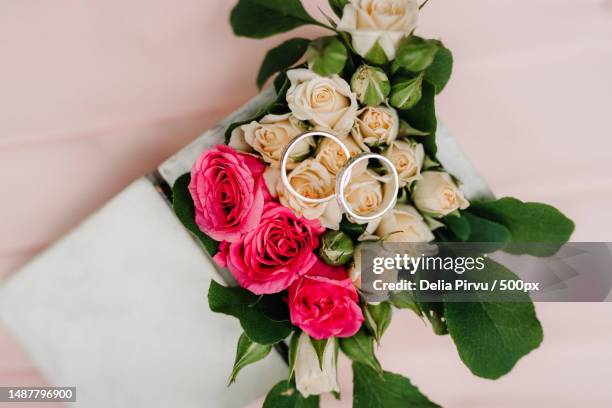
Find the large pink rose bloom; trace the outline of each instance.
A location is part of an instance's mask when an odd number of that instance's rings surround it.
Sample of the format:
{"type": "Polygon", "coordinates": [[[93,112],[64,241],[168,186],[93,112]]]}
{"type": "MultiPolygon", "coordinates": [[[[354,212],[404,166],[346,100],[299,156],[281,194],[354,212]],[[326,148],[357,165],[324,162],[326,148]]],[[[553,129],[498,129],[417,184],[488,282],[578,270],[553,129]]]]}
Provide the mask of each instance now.
{"type": "Polygon", "coordinates": [[[365,319],[359,306],[357,290],[343,267],[334,267],[319,261],[309,271],[289,288],[289,303],[291,322],[315,339],[323,339],[331,337],[351,337],[358,331],[365,319]]]}
{"type": "Polygon", "coordinates": [[[228,268],[241,286],[256,294],[268,294],[280,292],[288,287],[302,274],[309,270],[318,261],[313,251],[318,245],[318,238],[325,230],[318,221],[296,216],[291,210],[275,202],[270,202],[265,205],[259,225],[254,229],[243,236],[240,241],[229,243],[222,243],[219,248],[220,252],[215,256],[215,260],[220,265],[228,268]]]}
{"type": "Polygon", "coordinates": [[[247,154],[240,153],[229,147],[220,145],[213,149],[207,150],[198,159],[192,169],[189,190],[195,206],[195,222],[202,231],[216,240],[234,242],[240,239],[241,235],[255,228],[259,223],[263,209],[267,190],[263,181],[264,163],[255,157],[247,154]]]}

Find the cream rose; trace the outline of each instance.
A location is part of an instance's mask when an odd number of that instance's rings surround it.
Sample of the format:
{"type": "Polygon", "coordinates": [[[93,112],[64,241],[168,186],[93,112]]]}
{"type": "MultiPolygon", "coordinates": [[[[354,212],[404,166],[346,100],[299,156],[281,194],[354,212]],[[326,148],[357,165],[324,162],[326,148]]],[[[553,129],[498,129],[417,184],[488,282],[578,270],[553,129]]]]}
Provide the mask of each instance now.
{"type": "MultiPolygon", "coordinates": [[[[338,143],[329,138],[324,138],[319,144],[316,151],[316,160],[320,162],[331,174],[336,175],[344,165],[348,159],[344,151],[338,143]]],[[[349,150],[351,158],[363,152],[362,150],[351,137],[343,137],[339,138],[349,150]]],[[[362,163],[366,164],[368,163],[364,162],[362,163]]]]}
{"type": "MultiPolygon", "coordinates": [[[[396,191],[390,188],[391,184],[389,180],[388,176],[380,176],[370,170],[364,170],[360,172],[358,166],[353,169],[353,174],[344,191],[344,195],[351,210],[357,214],[363,216],[369,216],[379,212],[391,201],[395,199],[396,191]]],[[[380,217],[368,222],[366,229],[359,240],[367,240],[377,227],[382,217],[380,217]]],[[[366,223],[356,219],[356,223],[366,223]]]]}
{"type": "Polygon", "coordinates": [[[370,151],[370,147],[377,146],[383,144],[389,144],[395,140],[398,134],[399,128],[399,121],[397,113],[394,109],[382,105],[375,107],[367,107],[360,110],[357,117],[356,124],[352,130],[351,135],[358,145],[365,151],[370,151]]]}
{"type": "Polygon", "coordinates": [[[372,171],[367,170],[356,176],[352,176],[344,191],[346,200],[350,206],[352,211],[362,216],[367,216],[378,211],[383,204],[384,199],[383,190],[383,185],[372,171]]]}
{"type": "Polygon", "coordinates": [[[414,203],[419,210],[428,215],[439,217],[447,215],[459,209],[464,209],[468,207],[469,203],[452,179],[449,173],[429,171],[421,172],[422,179],[416,182],[412,195],[414,203]]]}
{"type": "MultiPolygon", "coordinates": [[[[242,151],[254,151],[260,154],[263,160],[276,168],[280,167],[280,161],[283,150],[288,143],[296,136],[302,133],[306,130],[305,125],[291,114],[276,115],[272,114],[268,114],[258,121],[253,121],[237,128],[233,131],[230,139],[229,146],[242,151]]],[[[314,147],[314,140],[311,138],[301,140],[297,145],[292,148],[291,158],[299,159],[309,155],[311,147],[314,147]]],[[[288,164],[289,168],[294,167],[296,164],[290,160],[288,164]]]]}
{"type": "Polygon", "coordinates": [[[297,390],[306,398],[311,395],[318,395],[334,391],[339,391],[339,387],[337,379],[337,369],[335,351],[335,338],[330,338],[327,342],[324,349],[322,359],[322,364],[319,363],[319,359],[309,337],[306,333],[302,332],[298,340],[295,367],[295,377],[297,390]]]}
{"type": "Polygon", "coordinates": [[[353,47],[359,55],[364,56],[378,43],[389,60],[395,59],[397,46],[401,39],[409,35],[416,27],[418,19],[419,8],[416,0],[352,0],[344,7],[342,17],[337,27],[338,31],[343,31],[351,34],[353,47]]]}
{"type": "Polygon", "coordinates": [[[384,156],[388,158],[392,162],[398,173],[400,184],[400,188],[416,180],[421,179],[421,167],[422,167],[425,155],[423,145],[419,143],[397,140],[390,144],[388,149],[384,152],[384,156]]]}
{"type": "Polygon", "coordinates": [[[351,90],[349,84],[337,75],[322,77],[307,69],[295,69],[287,72],[291,85],[287,92],[286,99],[289,107],[295,117],[301,120],[307,120],[322,130],[330,130],[340,134],[345,134],[350,131],[354,123],[358,106],[355,94],[351,90]]]}
{"type": "MultiPolygon", "coordinates": [[[[308,219],[318,219],[324,227],[331,229],[338,230],[342,215],[339,205],[335,199],[321,203],[308,203],[301,200],[286,189],[283,185],[278,171],[277,175],[268,173],[263,175],[269,187],[271,182],[276,182],[275,188],[279,201],[285,206],[291,209],[295,213],[308,219]]],[[[323,198],[334,194],[335,184],[335,178],[320,162],[310,158],[299,163],[288,175],[288,180],[294,190],[304,197],[313,198],[323,198]]]]}
{"type": "Polygon", "coordinates": [[[374,234],[380,237],[384,238],[386,242],[428,242],[433,240],[434,236],[425,222],[423,218],[414,207],[408,205],[400,204],[384,215],[374,234]]]}

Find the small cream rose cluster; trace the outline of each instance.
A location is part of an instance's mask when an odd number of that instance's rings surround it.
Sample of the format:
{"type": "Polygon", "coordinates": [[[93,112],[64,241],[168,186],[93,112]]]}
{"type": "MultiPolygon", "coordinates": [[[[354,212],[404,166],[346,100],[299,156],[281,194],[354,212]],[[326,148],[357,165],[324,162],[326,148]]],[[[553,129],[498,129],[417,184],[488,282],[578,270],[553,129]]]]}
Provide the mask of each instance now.
{"type": "MultiPolygon", "coordinates": [[[[413,192],[413,204],[427,217],[440,217],[467,206],[467,202],[449,175],[438,171],[423,171],[426,155],[422,144],[405,137],[399,137],[400,120],[396,110],[385,103],[374,106],[361,106],[354,88],[360,86],[359,81],[351,85],[338,75],[321,76],[306,68],[300,68],[287,71],[290,86],[285,96],[290,112],[282,115],[269,114],[256,121],[239,126],[232,132],[229,145],[239,150],[258,154],[269,166],[263,175],[270,194],[300,217],[319,220],[326,229],[338,230],[343,214],[336,200],[316,203],[306,202],[288,191],[280,180],[280,164],[282,152],[291,140],[307,130],[329,131],[342,141],[352,156],[371,151],[380,152],[393,163],[399,176],[399,186],[413,192]]],[[[292,150],[288,166],[288,180],[295,191],[304,197],[319,199],[335,194],[335,177],[348,159],[343,149],[334,140],[323,138],[317,142],[310,137],[299,142],[292,150]]],[[[382,177],[366,167],[365,163],[354,170],[344,196],[357,214],[366,216],[378,212],[392,193],[382,177]]],[[[430,241],[433,237],[420,213],[407,203],[401,207],[368,224],[366,232],[368,236],[385,237],[392,240],[403,239],[430,241]]],[[[370,67],[363,66],[360,76],[370,67]]]]}

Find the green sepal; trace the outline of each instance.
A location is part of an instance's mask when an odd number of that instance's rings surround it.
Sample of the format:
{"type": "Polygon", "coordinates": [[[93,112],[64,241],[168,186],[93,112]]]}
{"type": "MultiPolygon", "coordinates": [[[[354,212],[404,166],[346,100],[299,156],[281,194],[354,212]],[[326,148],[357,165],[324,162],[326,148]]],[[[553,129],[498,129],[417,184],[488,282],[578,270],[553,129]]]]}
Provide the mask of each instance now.
{"type": "Polygon", "coordinates": [[[367,62],[377,65],[383,65],[388,63],[389,61],[387,56],[383,49],[380,45],[378,41],[376,41],[372,48],[368,51],[364,57],[367,62]]]}
{"type": "Polygon", "coordinates": [[[288,380],[292,379],[295,369],[295,365],[297,360],[297,356],[299,351],[299,339],[302,331],[297,330],[292,333],[289,345],[289,350],[288,359],[289,371],[288,380]]]}
{"type": "Polygon", "coordinates": [[[392,310],[389,302],[382,302],[378,304],[367,304],[363,307],[365,323],[368,328],[373,335],[376,342],[379,343],[381,338],[391,322],[392,316],[392,310]]]}
{"type": "Polygon", "coordinates": [[[347,338],[339,338],[340,348],[344,354],[354,362],[364,364],[372,368],[377,373],[382,376],[382,368],[374,352],[373,335],[372,337],[363,326],[354,336],[347,338]]]}
{"type": "Polygon", "coordinates": [[[316,353],[319,364],[320,369],[323,370],[324,353],[328,342],[330,340],[329,338],[325,339],[320,339],[320,340],[310,337],[310,341],[316,353]]]}

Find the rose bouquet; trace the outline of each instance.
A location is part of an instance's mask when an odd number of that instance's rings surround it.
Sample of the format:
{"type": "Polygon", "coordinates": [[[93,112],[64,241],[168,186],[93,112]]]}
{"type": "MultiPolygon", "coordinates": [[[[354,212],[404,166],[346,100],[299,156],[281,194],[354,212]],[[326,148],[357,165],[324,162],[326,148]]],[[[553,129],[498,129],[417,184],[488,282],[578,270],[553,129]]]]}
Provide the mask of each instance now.
{"type": "MultiPolygon", "coordinates": [[[[228,269],[237,284],[228,288],[212,281],[208,296],[211,310],[237,317],[244,332],[238,341],[235,363],[229,381],[234,382],[241,369],[266,357],[274,347],[287,354],[288,376],[270,391],[263,406],[318,406],[320,393],[332,392],[340,399],[336,368],[339,350],[353,361],[354,407],[436,406],[403,376],[382,370],[374,350],[390,323],[393,309],[408,309],[427,320],[437,335],[451,334],[463,363],[476,375],[493,380],[509,372],[519,359],[540,345],[543,331],[530,301],[503,304],[488,302],[451,303],[419,301],[406,292],[399,292],[381,303],[367,303],[360,290],[359,248],[364,241],[407,242],[494,242],[500,245],[511,242],[566,242],[574,229],[573,222],[551,206],[509,198],[482,200],[464,197],[458,180],[446,171],[436,157],[436,120],[434,98],[445,86],[451,74],[452,54],[440,41],[414,35],[420,8],[415,0],[329,0],[337,18],[325,15],[325,22],[317,21],[306,12],[299,0],[240,0],[230,15],[235,34],[259,39],[310,23],[329,30],[331,35],[311,40],[300,38],[289,39],[267,53],[256,80],[260,87],[274,74],[275,99],[248,120],[230,125],[226,132],[226,144],[203,152],[190,171],[175,182],[172,200],[176,214],[220,266],[228,269]]],[[[499,274],[501,265],[487,264],[499,274]]]]}

